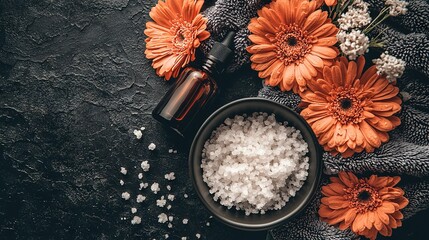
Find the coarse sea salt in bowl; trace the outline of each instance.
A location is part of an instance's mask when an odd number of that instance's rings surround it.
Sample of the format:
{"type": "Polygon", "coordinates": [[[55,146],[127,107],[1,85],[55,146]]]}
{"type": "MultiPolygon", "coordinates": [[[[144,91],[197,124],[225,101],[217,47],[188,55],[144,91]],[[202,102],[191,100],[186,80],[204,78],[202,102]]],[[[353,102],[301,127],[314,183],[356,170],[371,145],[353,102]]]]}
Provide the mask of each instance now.
{"type": "Polygon", "coordinates": [[[299,114],[280,104],[263,98],[244,98],[230,103],[215,111],[203,124],[197,133],[192,143],[189,155],[190,176],[199,197],[208,210],[218,219],[229,226],[243,230],[252,230],[256,231],[269,229],[279,225],[297,214],[306,207],[317,189],[319,184],[322,170],[321,149],[311,128],[299,114]],[[282,155],[295,157],[294,169],[288,170],[291,166],[275,159],[282,155]],[[287,181],[292,181],[303,174],[303,168],[305,168],[305,175],[299,186],[295,187],[287,181]],[[253,169],[246,178],[234,176],[236,172],[253,169]],[[287,186],[292,186],[294,190],[287,187],[273,187],[283,181],[281,173],[285,175],[284,180],[287,186]],[[273,151],[267,150],[266,138],[273,139],[273,151]],[[271,164],[267,169],[266,176],[260,176],[262,169],[271,164]],[[285,135],[296,137],[296,141],[290,142],[285,135]],[[253,128],[251,140],[241,136],[247,136],[253,128]],[[259,191],[250,191],[255,189],[255,184],[259,187],[259,191]],[[213,164],[212,159],[217,159],[218,164],[213,164]],[[244,159],[248,151],[251,157],[244,159]],[[262,203],[270,208],[261,208],[262,203]],[[257,146],[266,149],[258,151],[257,146]],[[264,187],[267,182],[274,184],[264,187]],[[273,196],[272,201],[266,196],[273,196]],[[284,193],[286,199],[281,199],[284,193]],[[278,136],[273,135],[274,128],[275,132],[278,136]],[[233,135],[233,140],[228,140],[233,135]],[[279,171],[278,174],[272,172],[279,171]]]}

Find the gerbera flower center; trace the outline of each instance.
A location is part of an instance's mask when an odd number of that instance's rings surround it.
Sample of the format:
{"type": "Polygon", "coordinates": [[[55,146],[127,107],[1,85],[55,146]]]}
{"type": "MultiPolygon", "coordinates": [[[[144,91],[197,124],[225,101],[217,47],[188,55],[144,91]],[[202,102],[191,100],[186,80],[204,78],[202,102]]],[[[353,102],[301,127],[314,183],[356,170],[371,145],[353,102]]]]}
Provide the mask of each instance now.
{"type": "Polygon", "coordinates": [[[359,123],[362,119],[362,115],[363,109],[361,105],[361,100],[358,94],[354,88],[346,89],[341,87],[330,92],[330,105],[328,108],[334,118],[341,123],[345,125],[349,123],[359,123]]]}
{"type": "Polygon", "coordinates": [[[174,36],[172,40],[173,45],[172,49],[173,53],[187,53],[187,51],[193,47],[193,43],[195,36],[194,29],[191,23],[188,22],[181,19],[178,19],[173,21],[170,30],[173,36],[174,36]]]}
{"type": "Polygon", "coordinates": [[[367,191],[365,190],[361,192],[360,192],[357,197],[358,199],[362,201],[366,201],[370,199],[371,198],[371,194],[367,191]]]}
{"type": "Polygon", "coordinates": [[[349,109],[352,105],[352,100],[347,98],[345,98],[340,101],[341,107],[345,110],[349,109]]]}
{"type": "Polygon", "coordinates": [[[345,197],[350,203],[351,207],[355,208],[360,213],[364,213],[368,211],[372,211],[379,207],[382,202],[381,198],[376,190],[366,182],[356,184],[353,188],[345,189],[346,193],[345,197]]]}
{"type": "Polygon", "coordinates": [[[276,51],[278,59],[282,60],[286,65],[303,61],[304,56],[311,51],[313,37],[307,35],[307,32],[299,28],[296,24],[286,25],[280,25],[276,34],[275,38],[272,39],[273,44],[277,47],[276,51]]]}

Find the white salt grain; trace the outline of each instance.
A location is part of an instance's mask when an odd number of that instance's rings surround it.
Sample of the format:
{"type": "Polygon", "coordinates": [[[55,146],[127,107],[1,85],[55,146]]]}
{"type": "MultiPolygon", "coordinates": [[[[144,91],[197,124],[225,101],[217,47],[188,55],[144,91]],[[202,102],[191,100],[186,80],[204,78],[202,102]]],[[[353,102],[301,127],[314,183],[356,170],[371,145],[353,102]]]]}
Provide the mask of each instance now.
{"type": "Polygon", "coordinates": [[[167,222],[168,218],[166,214],[164,213],[162,213],[158,215],[158,221],[159,223],[163,223],[167,222]]]}
{"type": "Polygon", "coordinates": [[[156,145],[154,143],[150,143],[148,147],[149,150],[152,151],[156,149],[156,145]]]}
{"type": "Polygon", "coordinates": [[[144,127],[141,127],[140,130],[143,131],[147,128],[144,127]]]}
{"type": "Polygon", "coordinates": [[[134,130],[133,132],[137,139],[141,139],[142,137],[142,131],[140,130],[134,130]]]}
{"type": "Polygon", "coordinates": [[[303,139],[301,133],[293,127],[277,122],[274,114],[260,113],[254,113],[249,116],[236,116],[232,119],[228,118],[216,129],[205,143],[202,153],[203,180],[207,183],[215,201],[229,208],[233,207],[238,210],[244,210],[246,215],[253,213],[258,213],[262,214],[269,210],[281,209],[292,196],[301,188],[308,175],[308,145],[303,139]]]}
{"type": "Polygon", "coordinates": [[[127,192],[123,192],[121,196],[122,196],[123,199],[128,200],[129,200],[130,196],[131,195],[127,192]]]}
{"type": "Polygon", "coordinates": [[[166,199],[165,201],[164,196],[161,196],[161,198],[157,200],[156,201],[156,205],[159,207],[164,207],[166,203],[166,199]]]}
{"type": "Polygon", "coordinates": [[[172,223],[168,223],[168,228],[172,228],[173,227],[172,223]]]}
{"type": "Polygon", "coordinates": [[[125,185],[124,184],[124,181],[122,179],[119,181],[121,186],[125,185]]]}
{"type": "Polygon", "coordinates": [[[187,237],[181,237],[181,240],[187,240],[187,237]]]}
{"type": "Polygon", "coordinates": [[[188,198],[188,194],[185,193],[184,196],[184,198],[188,198]]]}
{"type": "Polygon", "coordinates": [[[145,199],[146,201],[146,197],[140,194],[136,196],[138,197],[136,199],[137,203],[140,203],[144,201],[145,199]]]}
{"type": "Polygon", "coordinates": [[[207,221],[206,226],[210,226],[210,222],[208,222],[207,221]]]}
{"type": "Polygon", "coordinates": [[[155,194],[160,191],[159,184],[155,182],[155,184],[154,182],[151,186],[151,191],[155,194]]]}
{"type": "Polygon", "coordinates": [[[143,173],[139,173],[138,176],[139,179],[142,179],[143,177],[143,173]]]}
{"type": "Polygon", "coordinates": [[[177,150],[175,150],[172,152],[176,154],[177,152],[177,150]]]}
{"type": "Polygon", "coordinates": [[[171,173],[165,174],[164,178],[165,176],[165,179],[170,180],[170,181],[175,180],[175,173],[173,172],[169,172],[171,173]]]}
{"type": "Polygon", "coordinates": [[[134,216],[132,220],[131,219],[131,224],[135,225],[136,224],[140,224],[141,222],[141,218],[137,216],[134,216]]]}
{"type": "Polygon", "coordinates": [[[166,240],[167,239],[169,238],[169,234],[165,234],[164,236],[166,240]]]}
{"type": "Polygon", "coordinates": [[[125,167],[121,167],[120,170],[120,172],[124,175],[128,174],[127,173],[127,169],[125,167]]]}
{"type": "Polygon", "coordinates": [[[167,200],[174,201],[175,199],[175,195],[171,194],[168,194],[167,198],[169,199],[167,200]]]}
{"type": "Polygon", "coordinates": [[[188,225],[188,218],[187,220],[186,218],[182,220],[182,223],[186,225],[187,223],[188,225]]]}
{"type": "Polygon", "coordinates": [[[168,219],[171,223],[172,222],[174,218],[173,216],[169,216],[168,219]]]}
{"type": "Polygon", "coordinates": [[[137,208],[133,208],[135,207],[131,208],[131,212],[134,213],[138,212],[137,211],[137,208]]]}
{"type": "Polygon", "coordinates": [[[201,238],[201,234],[198,233],[195,235],[197,239],[200,239],[201,238]]]}
{"type": "Polygon", "coordinates": [[[169,185],[166,186],[166,187],[169,192],[171,190],[171,186],[169,185]]]}
{"type": "Polygon", "coordinates": [[[169,149],[168,152],[169,153],[173,153],[173,149],[169,149]]]}
{"type": "Polygon", "coordinates": [[[166,207],[168,210],[171,209],[172,206],[170,205],[169,205],[166,207]]]}
{"type": "Polygon", "coordinates": [[[150,163],[149,165],[148,161],[144,161],[141,163],[141,167],[145,173],[146,172],[149,171],[150,167],[150,163]]]}

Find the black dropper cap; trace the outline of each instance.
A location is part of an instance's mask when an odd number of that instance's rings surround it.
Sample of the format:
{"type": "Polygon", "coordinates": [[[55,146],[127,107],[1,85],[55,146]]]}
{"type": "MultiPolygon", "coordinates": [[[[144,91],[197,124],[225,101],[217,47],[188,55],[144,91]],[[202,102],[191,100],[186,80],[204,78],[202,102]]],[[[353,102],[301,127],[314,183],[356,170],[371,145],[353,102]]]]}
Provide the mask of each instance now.
{"type": "Polygon", "coordinates": [[[222,42],[215,42],[212,48],[205,58],[207,58],[204,64],[203,63],[203,68],[207,71],[211,73],[216,72],[214,73],[220,74],[223,72],[229,59],[233,52],[234,46],[234,42],[235,32],[230,30],[222,42]]]}

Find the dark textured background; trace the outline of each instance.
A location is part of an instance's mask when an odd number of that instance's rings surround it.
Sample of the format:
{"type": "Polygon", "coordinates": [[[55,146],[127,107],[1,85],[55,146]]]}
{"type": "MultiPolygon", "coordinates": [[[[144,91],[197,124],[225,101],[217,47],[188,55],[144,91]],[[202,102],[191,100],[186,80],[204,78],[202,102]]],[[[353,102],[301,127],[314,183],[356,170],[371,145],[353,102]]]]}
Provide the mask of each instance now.
{"type": "MultiPolygon", "coordinates": [[[[264,234],[247,234],[227,227],[210,218],[209,214],[202,206],[194,192],[187,173],[187,146],[151,118],[150,113],[171,83],[158,78],[143,54],[145,45],[143,33],[150,9],[157,1],[135,0],[99,0],[95,1],[75,0],[0,0],[0,239],[122,239],[126,238],[159,239],[166,233],[175,238],[186,236],[195,237],[195,233],[201,233],[205,239],[240,239],[263,238],[264,234]],[[147,189],[141,193],[149,198],[142,205],[135,202],[139,181],[137,177],[141,160],[148,160],[151,165],[150,171],[144,174],[144,182],[159,182],[163,190],[155,196],[147,189]],[[155,200],[167,192],[164,174],[172,171],[176,172],[177,179],[170,184],[177,199],[173,202],[171,211],[155,206],[155,200]],[[157,223],[157,215],[163,211],[175,217],[173,229],[168,229],[166,224],[157,223]],[[142,224],[134,226],[130,225],[130,207],[138,207],[137,215],[142,216],[142,224]],[[143,138],[138,141],[132,133],[133,129],[146,127],[143,138]],[[123,201],[120,196],[123,191],[129,191],[132,195],[131,201],[123,201]],[[146,148],[151,141],[157,144],[157,151],[151,152],[146,148]],[[118,172],[121,166],[128,167],[129,174],[124,177],[118,172]],[[187,226],[181,223],[181,218],[189,218],[190,222],[187,226]],[[179,154],[168,154],[170,148],[178,149],[179,154]],[[119,186],[119,179],[126,181],[124,186],[119,186]],[[191,195],[188,199],[183,198],[184,193],[191,195]],[[204,226],[207,221],[212,222],[210,227],[204,226]]],[[[225,89],[218,98],[217,106],[242,97],[255,96],[261,85],[255,73],[246,68],[225,78],[225,89]]],[[[394,233],[398,239],[416,237],[421,228],[425,216],[421,214],[404,224],[403,228],[394,233]]]]}

